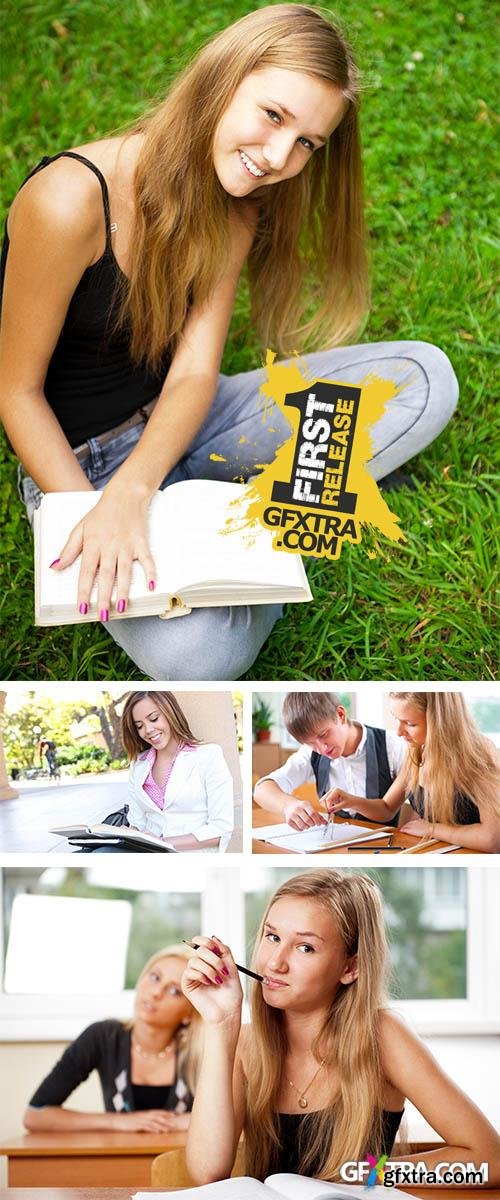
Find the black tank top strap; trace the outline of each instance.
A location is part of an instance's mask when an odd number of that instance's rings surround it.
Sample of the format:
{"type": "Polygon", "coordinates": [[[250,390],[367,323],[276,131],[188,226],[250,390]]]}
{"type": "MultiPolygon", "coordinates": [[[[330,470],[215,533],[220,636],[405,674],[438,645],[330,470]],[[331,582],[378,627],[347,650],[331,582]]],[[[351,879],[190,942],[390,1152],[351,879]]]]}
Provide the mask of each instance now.
{"type": "Polygon", "coordinates": [[[102,193],[105,222],[106,246],[107,251],[112,250],[111,239],[111,224],[109,194],[106,181],[100,169],[92,162],[85,157],[73,151],[62,151],[53,156],[44,156],[40,162],[29,174],[23,182],[22,187],[31,178],[50,163],[56,161],[62,157],[67,157],[72,158],[80,162],[89,168],[97,178],[100,184],[102,193]]]}

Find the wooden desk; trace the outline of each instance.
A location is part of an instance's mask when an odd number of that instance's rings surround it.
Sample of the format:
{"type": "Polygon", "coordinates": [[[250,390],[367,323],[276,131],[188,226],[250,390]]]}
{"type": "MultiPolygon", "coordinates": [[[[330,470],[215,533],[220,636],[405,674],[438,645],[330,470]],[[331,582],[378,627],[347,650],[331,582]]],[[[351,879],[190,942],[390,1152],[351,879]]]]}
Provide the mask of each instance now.
{"type": "MultiPolygon", "coordinates": [[[[254,829],[258,829],[268,825],[283,824],[283,818],[277,814],[264,809],[254,803],[252,820],[254,829]]],[[[259,854],[297,854],[291,850],[282,849],[254,838],[252,842],[252,853],[259,854]]],[[[402,849],[416,846],[419,839],[403,833],[395,827],[389,831],[393,836],[393,844],[402,849]]],[[[344,854],[354,865],[361,857],[361,852],[348,854],[347,847],[336,847],[321,852],[330,855],[344,854]]],[[[368,834],[372,830],[380,830],[380,823],[362,820],[368,834]]],[[[397,855],[391,854],[377,856],[377,867],[383,858],[386,862],[398,861],[397,855]]],[[[350,823],[362,824],[355,818],[341,818],[336,815],[335,824],[350,823]]],[[[458,848],[453,854],[453,858],[461,854],[482,853],[478,851],[474,851],[458,848]]],[[[441,841],[436,843],[431,849],[443,847],[449,844],[441,841]]],[[[417,850],[415,855],[425,855],[427,850],[417,850]]],[[[308,856],[313,860],[317,854],[312,854],[308,856]]],[[[315,807],[320,811],[319,803],[315,803],[315,807]]],[[[368,857],[373,857],[372,853],[367,851],[368,857]]],[[[377,842],[372,844],[376,848],[377,842]]]]}
{"type": "MultiPolygon", "coordinates": [[[[131,1194],[130,1188],[53,1188],[49,1189],[32,1187],[19,1189],[0,1189],[0,1200],[130,1200],[131,1194]]],[[[499,1200],[500,1189],[496,1188],[474,1189],[470,1187],[443,1187],[411,1188],[404,1184],[404,1190],[416,1200],[437,1200],[449,1195],[455,1200],[469,1200],[475,1194],[485,1200],[499,1200]]],[[[183,1189],[161,1187],[161,1191],[166,1193],[183,1189]]],[[[148,1187],[141,1187],[143,1191],[159,1191],[148,1187]]],[[[388,1200],[390,1200],[391,1190],[387,1189],[388,1200]]]]}
{"type": "Polygon", "coordinates": [[[168,1133],[162,1136],[143,1133],[95,1132],[31,1133],[0,1144],[0,1154],[8,1158],[8,1184],[10,1188],[59,1186],[120,1187],[129,1188],[129,1195],[135,1188],[149,1185],[151,1177],[151,1163],[158,1154],[185,1145],[187,1132],[168,1133]]]}

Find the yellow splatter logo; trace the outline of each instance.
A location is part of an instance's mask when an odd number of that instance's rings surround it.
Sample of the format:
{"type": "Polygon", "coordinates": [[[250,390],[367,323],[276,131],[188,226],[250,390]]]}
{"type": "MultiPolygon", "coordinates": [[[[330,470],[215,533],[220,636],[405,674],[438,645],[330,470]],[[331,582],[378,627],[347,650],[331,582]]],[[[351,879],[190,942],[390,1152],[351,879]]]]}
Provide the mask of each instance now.
{"type": "Polygon", "coordinates": [[[228,525],[249,531],[256,521],[272,530],[274,548],[316,557],[338,558],[344,542],[361,543],[363,525],[378,531],[393,542],[406,540],[399,526],[399,518],[390,510],[366,466],[373,453],[370,428],[382,415],[387,402],[398,394],[398,385],[370,374],[357,385],[323,379],[308,380],[301,372],[298,362],[276,363],[274,353],[268,350],[266,360],[266,379],[261,389],[264,401],[264,420],[273,402],[279,407],[292,427],[292,434],[279,449],[273,462],[249,483],[228,525]]]}

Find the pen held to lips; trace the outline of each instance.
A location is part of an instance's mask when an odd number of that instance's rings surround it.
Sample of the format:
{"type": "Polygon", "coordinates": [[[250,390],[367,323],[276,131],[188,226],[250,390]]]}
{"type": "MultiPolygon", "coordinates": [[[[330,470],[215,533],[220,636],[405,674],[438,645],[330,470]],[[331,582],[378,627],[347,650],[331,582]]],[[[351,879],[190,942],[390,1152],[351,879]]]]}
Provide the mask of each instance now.
{"type": "MultiPolygon", "coordinates": [[[[267,982],[267,978],[260,975],[245,967],[235,963],[235,965],[238,971],[260,982],[267,982]]],[[[185,939],[182,939],[184,943],[194,950],[200,948],[199,944],[190,942],[185,939]]]]}

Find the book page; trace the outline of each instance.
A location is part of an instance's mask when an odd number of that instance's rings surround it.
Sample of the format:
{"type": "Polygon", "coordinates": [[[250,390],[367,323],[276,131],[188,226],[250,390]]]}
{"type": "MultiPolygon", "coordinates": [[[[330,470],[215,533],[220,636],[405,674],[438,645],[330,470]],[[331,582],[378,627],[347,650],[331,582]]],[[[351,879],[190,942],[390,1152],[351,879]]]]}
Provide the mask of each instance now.
{"type": "MultiPolygon", "coordinates": [[[[368,1189],[363,1185],[338,1184],[286,1173],[280,1173],[268,1177],[265,1181],[274,1187],[289,1200],[335,1200],[335,1196],[342,1200],[371,1200],[379,1200],[383,1197],[387,1200],[388,1189],[377,1184],[368,1189]]],[[[407,1200],[410,1194],[391,1187],[389,1194],[396,1200],[407,1200]]]]}
{"type": "MultiPolygon", "coordinates": [[[[181,1200],[201,1200],[205,1197],[209,1200],[223,1200],[227,1197],[233,1200],[285,1200],[287,1193],[276,1191],[267,1185],[249,1177],[237,1177],[210,1184],[197,1187],[168,1192],[169,1198],[181,1200]]],[[[136,1193],[130,1200],[165,1200],[165,1192],[136,1193]]]]}
{"type": "Polygon", "coordinates": [[[330,826],[326,834],[326,826],[317,826],[301,831],[294,831],[288,824],[277,824],[253,830],[253,837],[258,840],[264,840],[276,846],[277,851],[282,848],[298,852],[312,853],[353,842],[357,840],[369,841],[387,837],[387,830],[374,831],[368,830],[364,827],[347,822],[341,824],[330,826]]]}
{"type": "Polygon", "coordinates": [[[233,503],[245,491],[242,485],[210,480],[190,480],[173,485],[163,493],[165,518],[164,533],[175,568],[174,591],[180,591],[200,581],[223,582],[229,580],[292,586],[308,586],[301,556],[273,550],[271,532],[258,524],[250,530],[244,527],[226,533],[226,523],[232,515],[239,515],[239,510],[233,503]]]}

